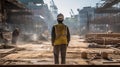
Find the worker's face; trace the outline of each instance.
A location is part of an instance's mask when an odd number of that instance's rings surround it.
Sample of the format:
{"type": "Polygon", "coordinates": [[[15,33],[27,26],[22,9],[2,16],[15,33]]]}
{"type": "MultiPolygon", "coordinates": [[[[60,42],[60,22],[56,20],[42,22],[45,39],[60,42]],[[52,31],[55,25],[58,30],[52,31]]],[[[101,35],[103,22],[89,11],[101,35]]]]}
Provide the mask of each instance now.
{"type": "Polygon", "coordinates": [[[58,16],[57,19],[58,22],[63,22],[64,18],[62,15],[60,16],[58,16]]]}

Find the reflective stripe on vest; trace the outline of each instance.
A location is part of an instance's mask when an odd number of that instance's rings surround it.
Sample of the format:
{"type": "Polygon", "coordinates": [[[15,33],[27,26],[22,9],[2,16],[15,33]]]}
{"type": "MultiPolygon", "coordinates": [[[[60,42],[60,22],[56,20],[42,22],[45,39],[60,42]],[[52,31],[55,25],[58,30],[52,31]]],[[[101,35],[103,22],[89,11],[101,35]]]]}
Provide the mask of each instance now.
{"type": "Polygon", "coordinates": [[[54,44],[55,45],[68,44],[67,41],[67,27],[63,24],[59,24],[55,25],[55,32],[56,36],[54,44]]]}

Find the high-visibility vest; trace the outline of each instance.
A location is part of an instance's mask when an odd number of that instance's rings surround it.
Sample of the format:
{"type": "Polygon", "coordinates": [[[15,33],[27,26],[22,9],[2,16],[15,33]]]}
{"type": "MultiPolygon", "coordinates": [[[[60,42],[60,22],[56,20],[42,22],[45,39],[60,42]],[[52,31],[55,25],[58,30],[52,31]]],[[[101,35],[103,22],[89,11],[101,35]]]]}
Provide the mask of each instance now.
{"type": "Polygon", "coordinates": [[[54,44],[55,45],[68,44],[67,41],[67,27],[63,24],[59,24],[55,25],[55,34],[56,36],[54,44]]]}

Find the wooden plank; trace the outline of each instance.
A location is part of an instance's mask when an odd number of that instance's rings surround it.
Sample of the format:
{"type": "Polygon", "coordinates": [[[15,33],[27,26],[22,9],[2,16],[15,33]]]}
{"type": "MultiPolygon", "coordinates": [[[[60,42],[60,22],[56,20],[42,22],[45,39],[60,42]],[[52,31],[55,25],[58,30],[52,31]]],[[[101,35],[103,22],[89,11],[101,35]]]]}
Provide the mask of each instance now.
{"type": "Polygon", "coordinates": [[[5,57],[5,56],[10,54],[14,52],[16,49],[14,48],[10,49],[0,49],[0,58],[5,57]]]}
{"type": "Polygon", "coordinates": [[[116,44],[120,43],[120,33],[89,33],[91,34],[87,34],[86,37],[86,41],[90,43],[95,42],[93,43],[105,44],[103,45],[108,44],[116,44]]]}
{"type": "Polygon", "coordinates": [[[107,61],[102,63],[105,63],[103,64],[108,63],[120,63],[120,62],[116,61],[107,61]]]}
{"type": "Polygon", "coordinates": [[[12,52],[16,49],[14,48],[10,49],[0,49],[0,54],[4,54],[12,52]]]}

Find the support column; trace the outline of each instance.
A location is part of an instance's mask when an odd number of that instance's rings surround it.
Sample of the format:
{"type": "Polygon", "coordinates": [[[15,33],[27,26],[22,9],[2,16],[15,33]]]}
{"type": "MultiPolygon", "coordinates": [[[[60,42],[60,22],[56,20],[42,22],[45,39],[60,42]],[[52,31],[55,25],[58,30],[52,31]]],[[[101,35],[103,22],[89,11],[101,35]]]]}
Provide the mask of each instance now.
{"type": "Polygon", "coordinates": [[[1,4],[1,8],[0,12],[2,15],[1,20],[2,18],[2,23],[5,18],[5,14],[4,16],[5,12],[4,14],[5,10],[5,0],[0,0],[1,1],[0,4],[1,4]]]}
{"type": "Polygon", "coordinates": [[[2,21],[2,1],[4,0],[0,0],[0,24],[2,21]]]}

